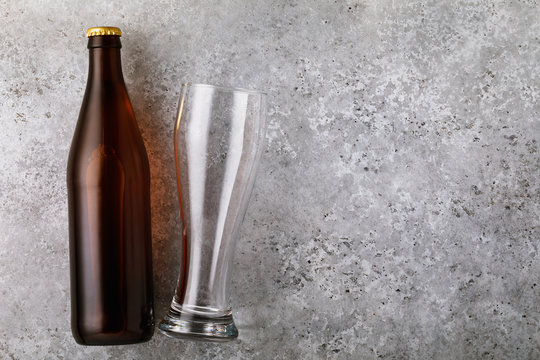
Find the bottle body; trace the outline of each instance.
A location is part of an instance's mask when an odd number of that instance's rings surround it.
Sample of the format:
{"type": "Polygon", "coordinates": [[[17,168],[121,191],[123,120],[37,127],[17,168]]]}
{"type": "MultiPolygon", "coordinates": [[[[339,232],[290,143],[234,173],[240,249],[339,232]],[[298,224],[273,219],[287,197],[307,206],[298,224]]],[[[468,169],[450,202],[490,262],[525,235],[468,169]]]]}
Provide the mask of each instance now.
{"type": "Polygon", "coordinates": [[[148,340],[152,337],[154,328],[153,305],[150,200],[150,175],[147,154],[132,109],[123,80],[120,61],[120,41],[118,36],[97,36],[89,38],[90,64],[88,83],[69,155],[67,175],[69,215],[72,322],[72,333],[78,343],[89,345],[129,344],[148,340]]]}

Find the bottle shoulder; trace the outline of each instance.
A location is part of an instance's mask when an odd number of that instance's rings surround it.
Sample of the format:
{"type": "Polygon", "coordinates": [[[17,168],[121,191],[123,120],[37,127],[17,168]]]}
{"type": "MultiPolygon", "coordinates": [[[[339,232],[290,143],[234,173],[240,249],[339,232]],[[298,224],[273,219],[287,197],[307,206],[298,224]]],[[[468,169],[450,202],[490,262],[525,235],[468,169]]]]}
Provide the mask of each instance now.
{"type": "Polygon", "coordinates": [[[148,157],[142,137],[137,128],[136,130],[122,127],[106,126],[84,126],[79,127],[74,135],[70,150],[68,164],[68,173],[84,173],[91,162],[106,155],[112,156],[124,167],[127,174],[149,173],[149,168],[148,157]]]}
{"type": "Polygon", "coordinates": [[[68,166],[73,168],[76,163],[79,167],[84,165],[94,152],[100,149],[112,149],[121,162],[141,164],[135,168],[148,168],[148,159],[144,144],[126,88],[122,80],[113,82],[101,81],[89,81],[85,93],[74,133],[70,151],[68,166]]]}
{"type": "Polygon", "coordinates": [[[142,142],[142,138],[130,100],[124,88],[114,94],[101,91],[87,90],[85,94],[77,122],[74,137],[83,138],[97,139],[113,141],[123,140],[127,141],[142,142]]]}
{"type": "Polygon", "coordinates": [[[129,114],[133,117],[133,109],[127,90],[123,81],[119,82],[115,81],[105,81],[97,83],[94,81],[89,81],[85,91],[81,108],[79,118],[94,114],[97,112],[101,116],[114,116],[120,114],[129,114]]]}

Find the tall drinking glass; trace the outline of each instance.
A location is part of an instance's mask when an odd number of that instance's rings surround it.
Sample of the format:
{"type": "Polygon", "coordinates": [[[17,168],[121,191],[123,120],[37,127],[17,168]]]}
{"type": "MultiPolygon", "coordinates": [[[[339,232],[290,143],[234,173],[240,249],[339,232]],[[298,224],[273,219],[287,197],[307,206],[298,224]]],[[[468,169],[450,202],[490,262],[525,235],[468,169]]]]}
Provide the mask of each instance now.
{"type": "Polygon", "coordinates": [[[239,226],[243,220],[254,181],[257,164],[261,156],[266,129],[265,116],[265,94],[253,91],[199,84],[183,84],[174,135],[177,178],[183,227],[183,252],[178,283],[169,311],[159,325],[160,330],[168,336],[209,341],[227,341],[238,337],[238,331],[234,323],[228,293],[232,263],[239,226]]]}

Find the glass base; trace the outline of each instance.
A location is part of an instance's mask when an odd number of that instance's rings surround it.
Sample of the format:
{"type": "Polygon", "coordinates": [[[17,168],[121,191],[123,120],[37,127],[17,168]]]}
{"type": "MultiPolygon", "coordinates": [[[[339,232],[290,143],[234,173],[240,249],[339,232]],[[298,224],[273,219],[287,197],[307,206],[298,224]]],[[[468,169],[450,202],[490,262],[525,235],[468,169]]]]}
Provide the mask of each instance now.
{"type": "Polygon", "coordinates": [[[199,306],[198,311],[192,311],[185,309],[174,300],[169,311],[159,325],[159,330],[167,336],[174,338],[213,342],[224,342],[233,340],[238,337],[238,331],[234,323],[233,317],[230,311],[224,315],[218,314],[213,310],[201,311],[199,306]]]}

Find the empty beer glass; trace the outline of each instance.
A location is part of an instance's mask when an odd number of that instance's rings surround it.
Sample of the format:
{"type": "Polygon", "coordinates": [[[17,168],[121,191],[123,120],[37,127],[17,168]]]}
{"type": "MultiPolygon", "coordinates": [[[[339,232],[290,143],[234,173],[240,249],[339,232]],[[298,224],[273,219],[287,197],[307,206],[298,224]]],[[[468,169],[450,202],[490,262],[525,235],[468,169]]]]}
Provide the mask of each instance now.
{"type": "Polygon", "coordinates": [[[183,242],[179,280],[169,311],[158,327],[165,334],[172,337],[211,341],[227,341],[238,337],[238,331],[233,320],[228,291],[233,257],[239,228],[245,214],[249,198],[253,185],[258,161],[261,156],[266,129],[265,116],[265,95],[255,91],[198,84],[183,84],[174,135],[177,180],[183,229],[182,238],[183,242]]]}

